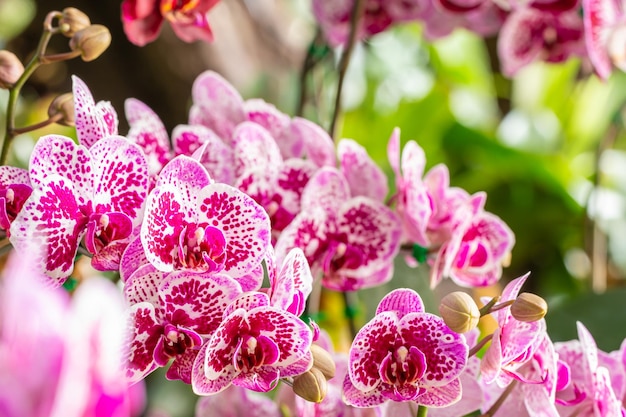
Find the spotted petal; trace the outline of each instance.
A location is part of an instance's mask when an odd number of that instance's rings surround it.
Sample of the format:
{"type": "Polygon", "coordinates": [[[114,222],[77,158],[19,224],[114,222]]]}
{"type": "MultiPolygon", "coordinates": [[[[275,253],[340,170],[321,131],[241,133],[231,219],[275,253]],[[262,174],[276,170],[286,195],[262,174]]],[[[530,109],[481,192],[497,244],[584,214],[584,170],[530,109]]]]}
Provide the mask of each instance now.
{"type": "Polygon", "coordinates": [[[205,275],[184,271],[170,273],[159,289],[159,295],[163,303],[166,314],[175,317],[176,324],[192,330],[201,335],[207,336],[213,333],[221,322],[223,310],[242,292],[239,284],[231,278],[222,274],[205,275]]]}
{"type": "Polygon", "coordinates": [[[585,41],[588,55],[599,77],[606,80],[610,75],[612,71],[612,67],[611,60],[607,52],[607,48],[611,34],[620,16],[623,12],[618,1],[614,0],[582,0],[585,41]]]}
{"type": "Polygon", "coordinates": [[[117,211],[125,214],[130,217],[133,222],[133,226],[138,226],[141,222],[141,216],[148,189],[148,168],[144,154],[139,147],[129,142],[126,138],[119,136],[112,136],[99,140],[90,150],[94,163],[94,180],[95,178],[93,201],[95,210],[99,212],[117,211]]]}
{"type": "Polygon", "coordinates": [[[141,303],[131,306],[129,313],[129,329],[128,352],[129,356],[127,364],[126,376],[132,383],[142,379],[157,367],[153,355],[154,349],[162,333],[162,328],[156,319],[154,307],[151,303],[141,303]]]}
{"type": "Polygon", "coordinates": [[[134,98],[130,98],[125,101],[125,111],[130,127],[127,137],[130,141],[138,145],[145,153],[148,163],[148,169],[151,177],[155,177],[172,157],[169,139],[167,132],[163,123],[157,114],[152,109],[142,102],[134,98]]]}
{"type": "MultiPolygon", "coordinates": [[[[297,140],[302,143],[303,147],[304,156],[311,160],[319,167],[326,166],[335,166],[335,151],[333,142],[328,133],[315,123],[300,117],[295,117],[290,126],[291,133],[297,140]]],[[[289,157],[303,155],[289,155],[289,157]]]]}
{"type": "Polygon", "coordinates": [[[422,378],[421,382],[428,386],[435,387],[440,387],[449,383],[460,375],[467,363],[469,349],[463,336],[449,329],[440,317],[427,313],[410,313],[403,317],[398,325],[402,338],[407,345],[417,347],[426,356],[426,370],[422,378]]]}
{"type": "Polygon", "coordinates": [[[421,313],[425,312],[423,303],[418,293],[412,290],[404,288],[406,289],[396,289],[387,294],[380,302],[375,313],[378,314],[388,311],[395,312],[400,318],[410,313],[421,313]]]}
{"type": "Polygon", "coordinates": [[[226,145],[219,136],[210,129],[201,125],[180,125],[175,127],[172,136],[172,140],[176,154],[188,155],[199,161],[207,170],[212,178],[219,182],[227,183],[233,185],[235,176],[234,171],[233,152],[232,148],[226,145]]]}
{"type": "Polygon", "coordinates": [[[266,211],[250,197],[238,190],[225,184],[214,183],[204,188],[198,193],[199,209],[198,219],[222,231],[226,240],[226,256],[224,272],[233,277],[241,276],[255,269],[260,263],[270,242],[270,223],[266,211]]]}
{"type": "Polygon", "coordinates": [[[382,202],[386,196],[388,192],[387,178],[383,172],[374,162],[368,154],[365,148],[354,141],[349,139],[343,139],[338,143],[337,153],[340,163],[341,170],[349,184],[352,196],[364,196],[372,198],[374,200],[382,202]]]}
{"type": "Polygon", "coordinates": [[[161,303],[159,295],[159,289],[165,280],[166,274],[158,270],[150,264],[142,266],[126,279],[124,287],[124,293],[126,301],[130,305],[147,302],[157,307],[161,307],[161,303]]]}
{"type": "Polygon", "coordinates": [[[342,173],[337,169],[329,167],[325,167],[318,170],[303,190],[301,203],[304,208],[319,207],[331,212],[336,212],[342,203],[346,201],[350,198],[350,191],[348,183],[342,173]]]}
{"type": "Polygon", "coordinates": [[[74,99],[75,111],[75,122],[79,143],[89,148],[100,139],[107,136],[117,134],[117,115],[114,110],[110,105],[100,103],[97,107],[90,91],[84,82],[76,76],[72,76],[72,87],[74,99]]]}
{"type": "Polygon", "coordinates": [[[459,377],[453,379],[448,383],[446,385],[429,388],[425,393],[417,397],[415,401],[419,404],[424,406],[436,408],[441,407],[446,407],[459,401],[462,395],[462,387],[459,377]]]}
{"type": "Polygon", "coordinates": [[[212,71],[205,71],[195,79],[192,89],[193,105],[190,111],[190,124],[200,124],[210,128],[224,140],[229,142],[235,127],[246,119],[242,98],[236,90],[220,75],[212,71]]]}
{"type": "Polygon", "coordinates": [[[44,249],[42,254],[33,254],[33,262],[49,276],[58,280],[59,285],[73,272],[74,258],[80,241],[85,231],[87,219],[80,211],[81,207],[76,199],[76,188],[69,180],[58,175],[51,175],[39,183],[39,188],[35,189],[14,221],[11,225],[11,242],[16,249],[25,253],[34,246],[44,249]]]}

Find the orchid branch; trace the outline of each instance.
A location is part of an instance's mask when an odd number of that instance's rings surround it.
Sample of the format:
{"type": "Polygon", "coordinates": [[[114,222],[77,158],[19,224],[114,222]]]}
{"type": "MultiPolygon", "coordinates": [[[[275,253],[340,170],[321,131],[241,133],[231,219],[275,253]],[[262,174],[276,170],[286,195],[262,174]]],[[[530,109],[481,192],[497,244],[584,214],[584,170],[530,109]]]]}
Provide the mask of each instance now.
{"type": "Polygon", "coordinates": [[[356,43],[359,24],[365,9],[365,0],[355,0],[354,7],[352,11],[350,22],[350,30],[348,40],[346,44],[339,63],[339,76],[332,117],[328,132],[332,139],[336,139],[335,136],[336,125],[340,110],[342,91],[345,77],[350,61],[353,50],[356,43]]]}

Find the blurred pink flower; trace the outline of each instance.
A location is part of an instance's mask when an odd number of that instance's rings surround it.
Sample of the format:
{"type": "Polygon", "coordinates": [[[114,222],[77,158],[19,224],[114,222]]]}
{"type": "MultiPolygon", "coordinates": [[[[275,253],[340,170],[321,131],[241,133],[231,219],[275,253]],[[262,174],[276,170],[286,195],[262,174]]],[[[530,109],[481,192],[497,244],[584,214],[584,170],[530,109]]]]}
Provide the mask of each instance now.
{"type": "Polygon", "coordinates": [[[123,353],[122,349],[125,327],[121,294],[111,282],[95,277],[84,281],[71,299],[63,289],[46,286],[46,278],[37,274],[24,258],[18,259],[14,257],[5,272],[0,289],[0,415],[8,417],[125,417],[136,415],[143,409],[145,393],[142,384],[129,387],[122,369],[123,353]]]}
{"type": "Polygon", "coordinates": [[[220,0],[124,0],[122,4],[122,20],[125,32],[129,40],[135,45],[142,46],[155,40],[159,33],[164,20],[169,21],[172,28],[177,36],[185,42],[190,42],[201,40],[209,42],[213,40],[213,35],[207,19],[207,12],[216,5],[220,0]]]}

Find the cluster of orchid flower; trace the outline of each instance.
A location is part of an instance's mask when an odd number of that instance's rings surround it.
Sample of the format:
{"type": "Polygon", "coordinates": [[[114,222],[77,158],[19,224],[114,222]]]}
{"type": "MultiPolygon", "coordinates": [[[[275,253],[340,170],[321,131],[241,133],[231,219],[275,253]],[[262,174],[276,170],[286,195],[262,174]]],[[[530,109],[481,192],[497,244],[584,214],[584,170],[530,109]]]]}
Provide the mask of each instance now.
{"type": "MultiPolygon", "coordinates": [[[[315,323],[302,318],[307,308],[316,309],[308,295],[321,287],[345,293],[381,285],[393,279],[394,259],[402,253],[410,261],[430,264],[432,288],[447,276],[463,287],[481,287],[497,283],[515,242],[512,232],[500,218],[484,210],[486,196],[450,186],[447,166],[438,164],[425,174],[425,154],[417,143],[409,140],[401,151],[399,131],[395,129],[388,144],[389,161],[395,174],[395,192],[390,198],[387,177],[356,141],[344,139],[335,144],[322,128],[303,118],[287,116],[261,99],[245,100],[219,75],[208,70],[194,81],[188,124],[177,126],[170,136],[158,116],[145,103],[128,98],[124,111],[131,130],[119,136],[117,111],[107,102],[96,103],[85,83],[73,76],[72,98],[54,101],[49,114],[52,121],[75,124],[77,141],[55,134],[40,137],[31,154],[28,169],[0,165],[0,229],[15,253],[0,285],[0,410],[8,416],[86,416],[137,415],[143,401],[140,381],[157,368],[168,366],[166,377],[183,381],[204,398],[197,405],[196,416],[245,415],[273,416],[406,415],[461,416],[479,411],[488,416],[623,416],[626,397],[626,344],[614,353],[600,352],[583,324],[578,325],[579,340],[552,344],[545,329],[546,302],[531,293],[519,293],[528,275],[510,281],[500,297],[484,300],[481,310],[465,292],[454,292],[442,298],[438,315],[426,312],[419,294],[408,288],[394,289],[380,301],[375,316],[356,333],[348,352],[334,352],[331,340],[315,323]],[[61,286],[74,272],[77,257],[88,256],[95,270],[116,272],[121,290],[99,277],[83,278],[72,297],[61,286]],[[478,321],[489,313],[497,320],[497,330],[479,339],[478,321]],[[274,399],[256,394],[279,387],[274,399]]],[[[46,63],[43,49],[25,68],[0,73],[4,85],[14,96],[38,63],[46,63]]],[[[51,15],[69,27],[87,24],[76,11],[51,15]]],[[[10,122],[7,139],[17,132],[10,122]]]]}

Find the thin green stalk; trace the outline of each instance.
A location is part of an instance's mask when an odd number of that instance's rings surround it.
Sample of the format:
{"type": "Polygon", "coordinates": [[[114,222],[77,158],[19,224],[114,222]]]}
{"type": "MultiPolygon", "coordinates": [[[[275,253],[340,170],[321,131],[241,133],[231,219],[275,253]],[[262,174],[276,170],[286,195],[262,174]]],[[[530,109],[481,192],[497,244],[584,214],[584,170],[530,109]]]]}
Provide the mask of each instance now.
{"type": "Polygon", "coordinates": [[[427,417],[428,408],[426,406],[420,405],[419,404],[417,411],[416,417],[427,417]]]}
{"type": "Polygon", "coordinates": [[[353,49],[356,43],[359,23],[364,13],[365,5],[365,0],[356,0],[354,4],[354,8],[351,15],[350,28],[349,36],[339,63],[339,76],[332,117],[328,132],[332,139],[335,140],[335,133],[337,120],[340,112],[342,91],[345,77],[350,61],[353,49]]]}

